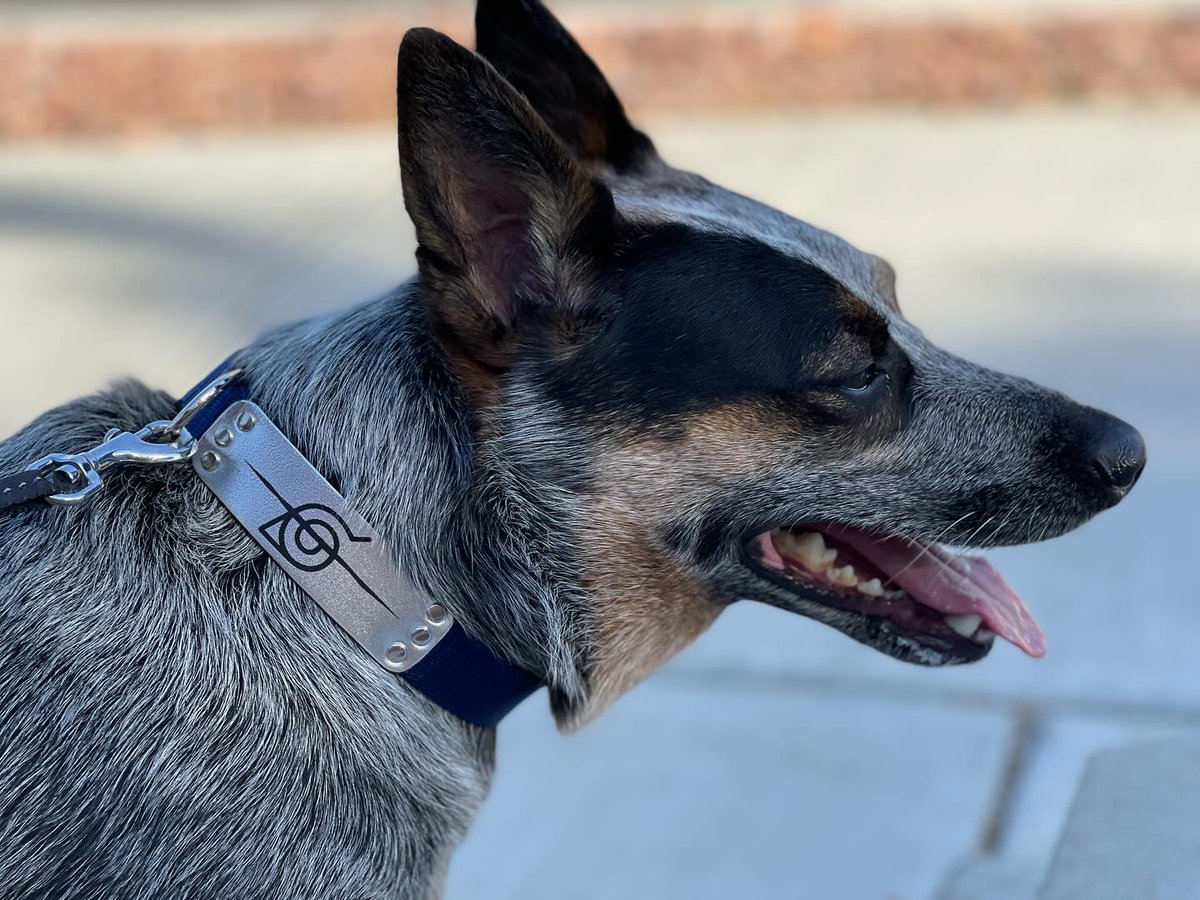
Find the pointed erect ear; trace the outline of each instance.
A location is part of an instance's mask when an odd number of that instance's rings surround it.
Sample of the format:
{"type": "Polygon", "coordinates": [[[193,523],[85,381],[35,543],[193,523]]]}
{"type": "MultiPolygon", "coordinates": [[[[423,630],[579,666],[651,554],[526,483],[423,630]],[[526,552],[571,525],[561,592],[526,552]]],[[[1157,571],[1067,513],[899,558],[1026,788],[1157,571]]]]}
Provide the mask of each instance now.
{"type": "Polygon", "coordinates": [[[631,125],[618,98],[597,66],[540,0],[479,0],[476,14],[477,52],[492,63],[529,101],[581,161],[606,164],[621,172],[635,172],[652,166],[658,158],[650,139],[631,125]]]}
{"type": "Polygon", "coordinates": [[[459,348],[491,367],[503,367],[505,354],[524,322],[589,316],[597,295],[596,274],[614,244],[615,213],[610,192],[587,176],[576,161],[524,99],[486,61],[433,30],[415,29],[406,35],[399,53],[398,78],[399,147],[406,205],[417,229],[419,258],[427,306],[436,323],[453,331],[459,348]]]}

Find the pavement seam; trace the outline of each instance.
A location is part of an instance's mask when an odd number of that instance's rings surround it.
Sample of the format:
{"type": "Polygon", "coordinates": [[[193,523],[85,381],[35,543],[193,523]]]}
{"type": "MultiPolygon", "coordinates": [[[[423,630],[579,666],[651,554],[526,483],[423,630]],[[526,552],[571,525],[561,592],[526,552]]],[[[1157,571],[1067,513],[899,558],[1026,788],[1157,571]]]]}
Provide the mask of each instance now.
{"type": "Polygon", "coordinates": [[[1037,712],[1034,706],[1030,705],[1020,709],[1016,715],[1004,764],[977,847],[978,852],[983,855],[994,855],[1001,850],[1009,831],[1020,789],[1027,773],[1036,750],[1043,738],[1045,730],[1045,717],[1037,712]]]}
{"type": "Polygon", "coordinates": [[[930,688],[918,685],[889,684],[869,678],[852,678],[792,673],[763,673],[723,668],[661,672],[655,679],[658,684],[702,686],[706,689],[787,691],[809,693],[822,693],[851,698],[954,706],[1015,716],[1028,709],[1043,717],[1061,714],[1114,719],[1130,722],[1148,720],[1184,726],[1200,726],[1200,708],[1182,704],[1109,700],[1085,697],[1041,698],[1037,699],[974,688],[930,688]]]}

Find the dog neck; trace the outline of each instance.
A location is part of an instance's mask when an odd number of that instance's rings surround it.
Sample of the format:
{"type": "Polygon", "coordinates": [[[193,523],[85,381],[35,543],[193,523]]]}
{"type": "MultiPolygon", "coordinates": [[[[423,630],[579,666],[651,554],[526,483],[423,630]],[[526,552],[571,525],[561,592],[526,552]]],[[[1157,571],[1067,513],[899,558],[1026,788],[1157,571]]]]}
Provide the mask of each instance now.
{"type": "Polygon", "coordinates": [[[566,549],[546,545],[563,511],[552,508],[552,494],[531,484],[501,452],[482,450],[461,391],[434,341],[413,279],[388,296],[345,313],[289,326],[267,336],[240,354],[252,396],[260,397],[275,422],[300,450],[390,542],[404,571],[432,597],[444,598],[459,622],[495,653],[542,677],[558,707],[583,695],[582,652],[569,638],[580,633],[585,607],[571,596],[572,579],[566,549]]]}

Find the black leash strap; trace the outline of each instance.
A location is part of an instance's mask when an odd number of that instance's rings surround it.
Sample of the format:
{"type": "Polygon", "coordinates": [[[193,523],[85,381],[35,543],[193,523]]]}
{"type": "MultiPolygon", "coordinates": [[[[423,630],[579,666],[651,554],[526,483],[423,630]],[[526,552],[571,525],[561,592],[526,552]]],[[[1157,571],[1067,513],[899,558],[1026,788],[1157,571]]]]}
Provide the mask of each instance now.
{"type": "Polygon", "coordinates": [[[74,486],[70,475],[57,465],[49,465],[37,470],[28,470],[0,478],[0,513],[30,503],[44,499],[52,495],[67,492],[74,486]]]}
{"type": "Polygon", "coordinates": [[[240,369],[232,368],[215,375],[207,382],[199,386],[182,401],[174,419],[153,422],[135,433],[114,428],[109,430],[101,444],[80,454],[51,454],[36,462],[23,471],[0,479],[0,513],[40,500],[61,504],[76,505],[85,501],[103,487],[106,473],[111,469],[127,465],[165,465],[186,463],[192,458],[196,442],[186,429],[202,420],[207,406],[228,388],[244,391],[239,385],[240,369]]]}

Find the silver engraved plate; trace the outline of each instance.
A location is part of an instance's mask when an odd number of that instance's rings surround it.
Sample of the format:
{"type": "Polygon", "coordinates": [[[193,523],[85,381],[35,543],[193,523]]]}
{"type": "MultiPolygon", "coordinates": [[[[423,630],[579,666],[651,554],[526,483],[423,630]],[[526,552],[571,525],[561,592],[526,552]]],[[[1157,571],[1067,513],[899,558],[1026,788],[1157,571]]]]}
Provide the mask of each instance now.
{"type": "Polygon", "coordinates": [[[418,664],[449,630],[454,621],[444,606],[426,598],[398,569],[388,547],[372,526],[343,498],[272,423],[258,406],[245,401],[232,404],[200,439],[192,460],[196,472],[267,553],[328,615],[389,672],[401,673],[418,664]]]}

